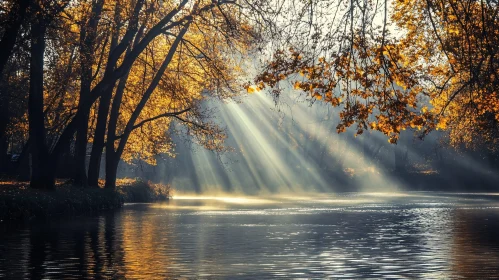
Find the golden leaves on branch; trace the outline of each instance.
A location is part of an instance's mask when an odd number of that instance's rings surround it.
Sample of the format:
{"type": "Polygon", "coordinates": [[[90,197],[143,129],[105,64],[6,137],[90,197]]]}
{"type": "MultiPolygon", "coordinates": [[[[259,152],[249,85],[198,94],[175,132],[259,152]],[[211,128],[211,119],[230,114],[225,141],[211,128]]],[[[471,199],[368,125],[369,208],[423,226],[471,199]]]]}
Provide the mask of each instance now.
{"type": "Polygon", "coordinates": [[[392,18],[398,26],[404,28],[407,33],[400,39],[408,48],[405,54],[411,58],[411,63],[424,62],[424,66],[419,71],[420,77],[429,82],[425,87],[432,108],[427,110],[434,114],[436,118],[434,129],[446,130],[450,144],[456,147],[463,145],[467,147],[487,147],[494,150],[499,142],[499,104],[498,100],[499,84],[496,79],[499,74],[499,62],[496,58],[499,54],[499,33],[497,27],[499,22],[497,18],[498,6],[494,3],[474,1],[464,3],[453,1],[434,0],[430,1],[394,1],[394,13],[392,18]]]}
{"type": "Polygon", "coordinates": [[[339,115],[338,133],[341,133],[356,123],[356,135],[360,135],[367,129],[377,130],[387,135],[390,143],[396,143],[401,131],[407,128],[413,128],[425,133],[434,127],[435,117],[429,112],[421,112],[418,108],[418,96],[423,94],[423,88],[418,84],[417,75],[418,66],[409,62],[411,58],[404,54],[405,45],[390,41],[381,44],[381,38],[371,41],[356,35],[353,44],[352,51],[344,51],[328,57],[320,57],[316,59],[304,59],[309,54],[298,54],[294,49],[288,52],[280,51],[276,52],[273,60],[254,81],[274,89],[284,80],[291,82],[293,90],[304,92],[313,99],[321,101],[342,109],[339,115]]]}
{"type": "MultiPolygon", "coordinates": [[[[378,31],[374,29],[366,33],[364,29],[351,30],[347,35],[325,39],[345,42],[335,50],[327,49],[328,55],[319,57],[314,53],[298,52],[294,49],[276,52],[272,61],[256,79],[274,90],[285,80],[291,83],[293,90],[301,92],[312,100],[319,100],[341,109],[337,131],[343,132],[355,124],[359,135],[367,129],[377,130],[387,135],[390,143],[396,143],[401,130],[412,129],[422,137],[433,130],[445,130],[449,135],[450,145],[478,146],[484,144],[493,149],[499,146],[499,58],[498,6],[491,2],[472,1],[466,4],[456,1],[433,0],[429,1],[404,0],[391,3],[390,22],[402,30],[395,36],[391,36],[389,30],[378,31]]],[[[335,42],[321,42],[331,45],[335,42]]]]}

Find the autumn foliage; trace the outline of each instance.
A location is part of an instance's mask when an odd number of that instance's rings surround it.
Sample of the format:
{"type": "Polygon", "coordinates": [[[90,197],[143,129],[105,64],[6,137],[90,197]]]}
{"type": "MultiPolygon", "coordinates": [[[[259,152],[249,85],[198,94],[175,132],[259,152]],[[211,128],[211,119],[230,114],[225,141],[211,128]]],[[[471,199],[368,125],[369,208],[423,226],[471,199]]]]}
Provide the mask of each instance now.
{"type": "Polygon", "coordinates": [[[277,50],[263,71],[255,80],[255,89],[272,88],[271,93],[276,97],[280,96],[284,84],[290,82],[294,89],[308,95],[311,101],[319,100],[341,108],[337,132],[344,132],[348,127],[355,126],[356,134],[361,134],[367,129],[377,130],[387,135],[391,143],[396,143],[401,130],[412,129],[421,137],[436,129],[444,130],[448,133],[451,145],[456,146],[463,144],[470,147],[485,143],[490,150],[495,150],[498,142],[499,116],[498,81],[498,54],[499,38],[497,14],[499,8],[497,4],[481,1],[408,1],[349,3],[338,0],[337,5],[325,4],[331,11],[331,21],[317,20],[302,28],[314,32],[307,44],[297,43],[298,47],[277,50]],[[316,26],[327,27],[331,30],[317,28],[316,26]],[[340,16],[341,22],[333,21],[340,16]]]}
{"type": "Polygon", "coordinates": [[[98,185],[101,158],[106,157],[106,187],[115,188],[116,172],[120,161],[141,160],[155,165],[157,155],[174,155],[171,133],[181,132],[210,150],[224,151],[225,132],[212,119],[213,114],[203,105],[210,99],[228,99],[238,94],[238,77],[242,74],[240,62],[252,45],[257,43],[265,27],[258,23],[265,14],[263,10],[257,14],[250,9],[254,5],[263,9],[266,2],[256,1],[239,2],[226,0],[166,1],[144,0],[94,0],[82,1],[52,0],[48,1],[26,0],[17,5],[15,1],[7,1],[0,6],[5,13],[1,14],[3,40],[13,53],[2,66],[8,69],[2,77],[2,107],[19,106],[18,112],[8,113],[2,120],[1,139],[20,139],[12,149],[19,153],[31,153],[33,159],[31,181],[32,187],[53,189],[58,164],[62,157],[69,154],[74,157],[74,173],[72,177],[77,186],[98,185]],[[24,91],[17,90],[23,82],[29,84],[24,91]],[[22,12],[26,19],[18,21],[15,16],[22,12]],[[87,170],[87,158],[90,154],[90,163],[87,170]]]}
{"type": "Polygon", "coordinates": [[[72,178],[78,186],[98,185],[101,159],[105,158],[106,187],[115,188],[118,163],[139,160],[154,164],[158,155],[175,155],[171,135],[181,132],[210,150],[224,151],[225,132],[213,119],[213,113],[204,106],[211,99],[231,99],[239,93],[246,68],[245,60],[271,55],[261,65],[260,74],[245,87],[250,94],[268,88],[277,101],[286,86],[306,95],[311,102],[324,102],[339,110],[337,132],[343,132],[352,127],[357,136],[368,130],[377,130],[386,135],[389,142],[396,143],[402,130],[412,130],[421,138],[434,130],[445,130],[451,145],[473,147],[484,145],[494,152],[498,144],[499,129],[498,62],[499,36],[497,15],[499,8],[494,1],[451,0],[349,1],[339,0],[317,1],[286,0],[278,1],[252,0],[197,0],[167,1],[145,0],[8,0],[0,3],[0,75],[0,162],[4,164],[7,152],[20,155],[19,163],[31,158],[31,186],[53,190],[58,166],[68,157],[74,166],[72,178]]]}

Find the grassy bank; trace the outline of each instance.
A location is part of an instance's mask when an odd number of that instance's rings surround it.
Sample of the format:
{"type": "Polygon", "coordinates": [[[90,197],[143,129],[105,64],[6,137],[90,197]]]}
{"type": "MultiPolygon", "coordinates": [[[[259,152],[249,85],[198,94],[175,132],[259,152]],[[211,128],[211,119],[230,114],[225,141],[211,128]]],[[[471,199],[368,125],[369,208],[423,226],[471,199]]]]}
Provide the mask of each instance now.
{"type": "Polygon", "coordinates": [[[45,218],[54,216],[75,215],[80,215],[92,213],[104,210],[115,209],[120,207],[125,203],[138,203],[159,201],[168,199],[170,195],[170,187],[165,185],[153,184],[138,180],[124,179],[118,181],[118,186],[116,190],[112,190],[101,188],[88,188],[86,189],[78,188],[66,183],[58,183],[55,191],[48,191],[34,190],[29,188],[27,182],[0,182],[0,221],[15,220],[27,220],[35,218],[45,218]]]}

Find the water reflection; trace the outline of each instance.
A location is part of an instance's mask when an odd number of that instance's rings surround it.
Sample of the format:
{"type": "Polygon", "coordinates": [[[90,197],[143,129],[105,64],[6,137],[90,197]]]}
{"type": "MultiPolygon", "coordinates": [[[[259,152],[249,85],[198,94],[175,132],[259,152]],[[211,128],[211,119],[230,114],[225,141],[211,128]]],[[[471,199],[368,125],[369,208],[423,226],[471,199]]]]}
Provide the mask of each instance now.
{"type": "Polygon", "coordinates": [[[277,278],[281,277],[390,278],[422,278],[426,279],[455,278],[495,279],[499,277],[499,203],[497,196],[481,195],[416,193],[383,195],[350,193],[341,196],[275,197],[262,198],[194,197],[182,197],[163,204],[146,204],[127,205],[123,210],[99,216],[32,224],[28,226],[3,225],[0,229],[0,278],[74,278],[100,278],[157,279],[174,278],[277,278]]]}

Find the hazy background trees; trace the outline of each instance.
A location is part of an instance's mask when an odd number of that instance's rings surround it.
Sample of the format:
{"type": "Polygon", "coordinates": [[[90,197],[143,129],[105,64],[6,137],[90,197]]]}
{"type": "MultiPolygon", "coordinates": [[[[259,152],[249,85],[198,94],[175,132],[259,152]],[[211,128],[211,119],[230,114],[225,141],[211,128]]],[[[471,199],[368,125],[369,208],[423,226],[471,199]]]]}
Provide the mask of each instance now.
{"type": "MultiPolygon", "coordinates": [[[[213,106],[206,106],[208,100],[215,99],[226,101],[238,97],[244,79],[256,75],[255,82],[245,84],[250,94],[267,88],[278,105],[283,89],[293,87],[308,103],[322,102],[335,109],[325,116],[328,134],[349,131],[359,137],[371,129],[385,134],[391,143],[397,143],[405,129],[422,138],[435,130],[445,131],[438,134],[445,143],[456,148],[473,149],[492,164],[497,164],[497,135],[499,116],[497,54],[497,3],[471,1],[378,1],[218,0],[214,1],[98,0],[75,1],[59,0],[10,0],[0,3],[0,74],[0,161],[3,171],[24,179],[30,173],[32,188],[53,189],[56,177],[69,177],[79,186],[97,186],[104,169],[107,187],[114,188],[120,162],[143,162],[155,165],[159,155],[175,156],[173,138],[176,133],[184,134],[205,148],[219,152],[227,150],[224,124],[214,120],[213,106]],[[182,124],[184,129],[173,129],[173,124],[182,124]]],[[[292,145],[303,146],[305,156],[326,164],[326,152],[331,145],[323,141],[316,146],[295,134],[291,124],[284,122],[276,130],[284,130],[285,149],[292,145]]],[[[392,154],[400,174],[407,167],[408,149],[401,143],[392,154]]],[[[362,149],[373,158],[379,157],[382,147],[368,134],[362,149]]],[[[339,156],[333,165],[343,170],[343,160],[339,156]]]]}

